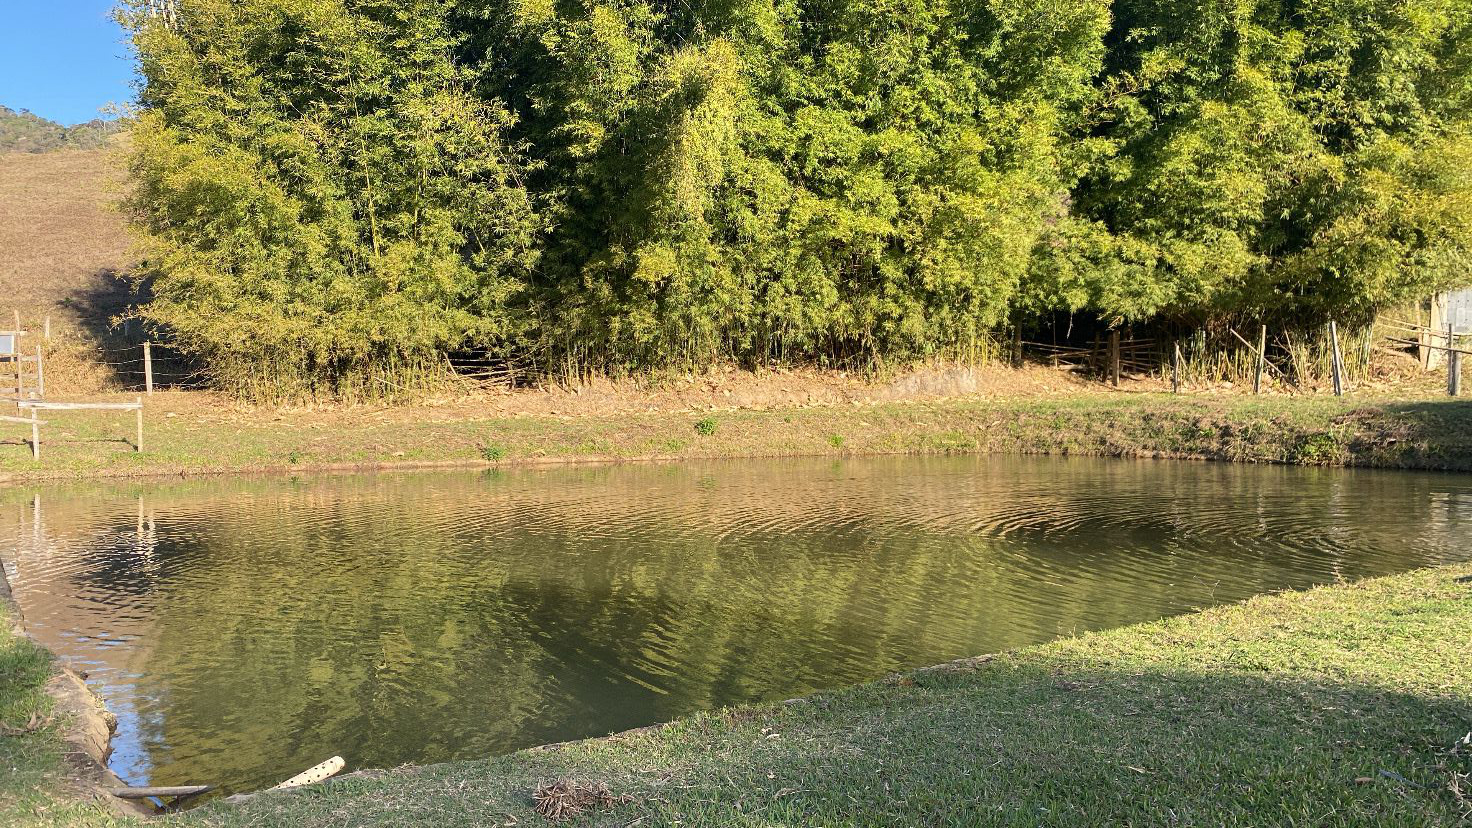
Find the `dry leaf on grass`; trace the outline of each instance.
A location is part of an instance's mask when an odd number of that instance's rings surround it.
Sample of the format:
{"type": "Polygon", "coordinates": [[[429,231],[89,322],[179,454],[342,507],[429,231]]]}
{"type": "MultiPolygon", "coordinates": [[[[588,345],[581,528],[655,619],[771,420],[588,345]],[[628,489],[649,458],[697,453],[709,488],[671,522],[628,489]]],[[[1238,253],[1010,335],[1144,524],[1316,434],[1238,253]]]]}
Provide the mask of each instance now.
{"type": "Polygon", "coordinates": [[[38,713],[33,712],[26,725],[18,728],[0,724],[0,735],[11,737],[19,736],[31,733],[41,729],[48,725],[55,719],[49,715],[43,717],[38,713]]]}

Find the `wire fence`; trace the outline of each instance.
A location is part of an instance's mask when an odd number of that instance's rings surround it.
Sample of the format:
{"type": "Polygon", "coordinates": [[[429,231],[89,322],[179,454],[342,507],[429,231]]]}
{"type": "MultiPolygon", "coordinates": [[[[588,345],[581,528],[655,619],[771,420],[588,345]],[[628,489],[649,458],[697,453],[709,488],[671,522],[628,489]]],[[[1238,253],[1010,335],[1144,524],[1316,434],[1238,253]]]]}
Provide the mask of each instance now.
{"type": "MultiPolygon", "coordinates": [[[[1230,327],[1209,332],[1203,329],[1153,337],[1136,336],[1127,331],[1100,331],[1086,337],[1051,343],[1014,339],[1014,358],[1106,378],[1121,374],[1169,379],[1176,388],[1180,382],[1245,379],[1257,374],[1255,386],[1262,384],[1264,369],[1286,385],[1301,389],[1303,383],[1341,372],[1349,379],[1368,370],[1372,349],[1418,352],[1424,369],[1432,368],[1432,355],[1470,356],[1460,336],[1448,339],[1447,331],[1387,317],[1358,331],[1319,336],[1317,341],[1300,341],[1285,330],[1274,335],[1253,325],[1245,335],[1230,327]],[[1349,360],[1337,353],[1341,341],[1349,360]]],[[[15,353],[30,353],[39,346],[48,364],[58,357],[62,383],[50,382],[52,392],[66,394],[65,370],[105,369],[107,385],[126,392],[206,390],[216,386],[206,366],[170,343],[142,340],[143,332],[122,324],[107,331],[103,342],[76,331],[51,338],[49,319],[43,331],[20,331],[17,317],[15,353]]],[[[496,352],[465,350],[444,355],[445,379],[482,389],[512,389],[544,386],[549,368],[531,359],[504,356],[496,352]]]]}
{"type": "Polygon", "coordinates": [[[92,344],[76,355],[86,357],[88,362],[108,369],[113,379],[127,391],[170,390],[203,390],[211,387],[210,375],[194,360],[166,343],[149,342],[132,345],[111,347],[92,344]]]}
{"type": "MultiPolygon", "coordinates": [[[[166,342],[151,342],[114,346],[89,343],[72,348],[72,354],[89,364],[106,368],[114,381],[125,391],[172,390],[205,390],[213,387],[211,374],[198,361],[166,342]]],[[[532,362],[471,353],[454,353],[446,356],[444,364],[450,379],[487,388],[519,388],[537,384],[539,367],[532,362]]]]}

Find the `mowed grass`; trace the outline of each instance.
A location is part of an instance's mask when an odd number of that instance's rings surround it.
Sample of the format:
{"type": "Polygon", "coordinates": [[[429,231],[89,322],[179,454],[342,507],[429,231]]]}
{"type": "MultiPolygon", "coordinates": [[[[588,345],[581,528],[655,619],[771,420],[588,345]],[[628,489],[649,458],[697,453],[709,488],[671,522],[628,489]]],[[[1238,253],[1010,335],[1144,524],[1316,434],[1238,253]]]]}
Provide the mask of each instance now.
{"type": "MultiPolygon", "coordinates": [[[[1459,741],[1472,727],[1472,565],[1464,564],[1253,600],[1188,616],[1098,633],[912,673],[780,705],[710,712],[652,730],[484,760],[358,774],[293,793],[262,794],[241,805],[214,802],[169,821],[212,826],[542,825],[532,797],[540,784],[560,779],[607,784],[618,804],[588,810],[560,824],[623,826],[1057,825],[1068,826],[1458,825],[1472,816],[1472,750],[1459,741]]],[[[59,823],[30,790],[48,758],[34,759],[5,740],[3,757],[23,770],[0,778],[0,821],[7,825],[106,824],[111,819],[97,809],[66,808],[59,823]]],[[[33,656],[21,656],[25,667],[0,686],[0,708],[11,725],[37,705],[33,656]]],[[[493,712],[496,700],[466,700],[493,712]]]]}
{"type": "Polygon", "coordinates": [[[216,395],[198,392],[160,393],[146,401],[144,453],[132,451],[135,426],[132,412],[47,412],[40,463],[30,459],[28,425],[0,423],[0,481],[209,472],[288,472],[319,468],[364,468],[443,464],[476,465],[652,459],[862,454],[1007,452],[1220,459],[1232,461],[1472,470],[1472,401],[1449,399],[1396,400],[1371,398],[1206,396],[1147,393],[1078,392],[1041,397],[967,397],[929,401],[865,403],[780,408],[599,413],[566,416],[490,413],[473,398],[445,405],[286,411],[239,407],[216,395]]]}

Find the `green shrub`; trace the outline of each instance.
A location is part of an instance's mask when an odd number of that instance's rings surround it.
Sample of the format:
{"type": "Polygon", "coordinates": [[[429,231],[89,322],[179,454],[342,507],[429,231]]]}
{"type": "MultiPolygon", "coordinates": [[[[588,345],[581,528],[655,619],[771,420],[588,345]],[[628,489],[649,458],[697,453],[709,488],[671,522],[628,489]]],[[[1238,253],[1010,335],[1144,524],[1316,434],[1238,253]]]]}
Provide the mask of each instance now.
{"type": "Polygon", "coordinates": [[[718,425],[717,420],[711,417],[706,417],[697,421],[694,425],[695,433],[705,436],[711,436],[716,433],[718,425]]]}
{"type": "Polygon", "coordinates": [[[1303,465],[1338,465],[1344,461],[1344,448],[1333,433],[1322,432],[1305,436],[1294,449],[1293,461],[1303,465]]]}

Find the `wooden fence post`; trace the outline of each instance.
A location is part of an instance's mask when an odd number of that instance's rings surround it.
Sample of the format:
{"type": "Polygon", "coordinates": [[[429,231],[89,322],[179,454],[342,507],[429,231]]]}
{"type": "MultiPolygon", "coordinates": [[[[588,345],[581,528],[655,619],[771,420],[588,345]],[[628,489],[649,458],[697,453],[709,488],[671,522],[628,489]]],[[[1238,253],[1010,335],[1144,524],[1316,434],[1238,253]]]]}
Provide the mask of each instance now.
{"type": "Polygon", "coordinates": [[[1267,331],[1267,327],[1265,324],[1261,326],[1259,344],[1254,381],[1254,394],[1259,394],[1261,391],[1261,387],[1265,366],[1265,358],[1267,331]]]}
{"type": "Polygon", "coordinates": [[[35,409],[31,409],[31,428],[33,460],[38,462],[40,458],[40,444],[39,423],[37,419],[37,414],[35,409]]]}
{"type": "Polygon", "coordinates": [[[1172,358],[1171,373],[1172,389],[1172,393],[1180,393],[1180,369],[1182,357],[1178,340],[1173,343],[1174,348],[1172,358]]]}
{"type": "Polygon", "coordinates": [[[1453,397],[1460,395],[1461,353],[1455,349],[1455,338],[1454,321],[1449,318],[1447,325],[1447,340],[1448,394],[1453,397]]]}
{"type": "Polygon", "coordinates": [[[137,432],[136,451],[141,453],[143,450],[143,397],[137,397],[136,428],[137,432]]]}
{"type": "Polygon", "coordinates": [[[39,398],[45,398],[45,393],[44,368],[42,347],[38,345],[36,349],[37,396],[39,398]]]}
{"type": "Polygon", "coordinates": [[[1117,329],[1110,332],[1109,349],[1110,347],[1110,366],[1111,382],[1114,387],[1119,387],[1120,383],[1120,363],[1121,359],[1120,348],[1120,333],[1117,329]]]}
{"type": "Polygon", "coordinates": [[[151,358],[151,343],[146,341],[142,344],[145,376],[145,389],[147,394],[151,396],[153,392],[153,374],[151,358]]]}
{"type": "Polygon", "coordinates": [[[1343,393],[1343,369],[1342,360],[1337,333],[1337,324],[1331,320],[1328,327],[1331,349],[1331,366],[1334,394],[1341,397],[1343,393]]]}

